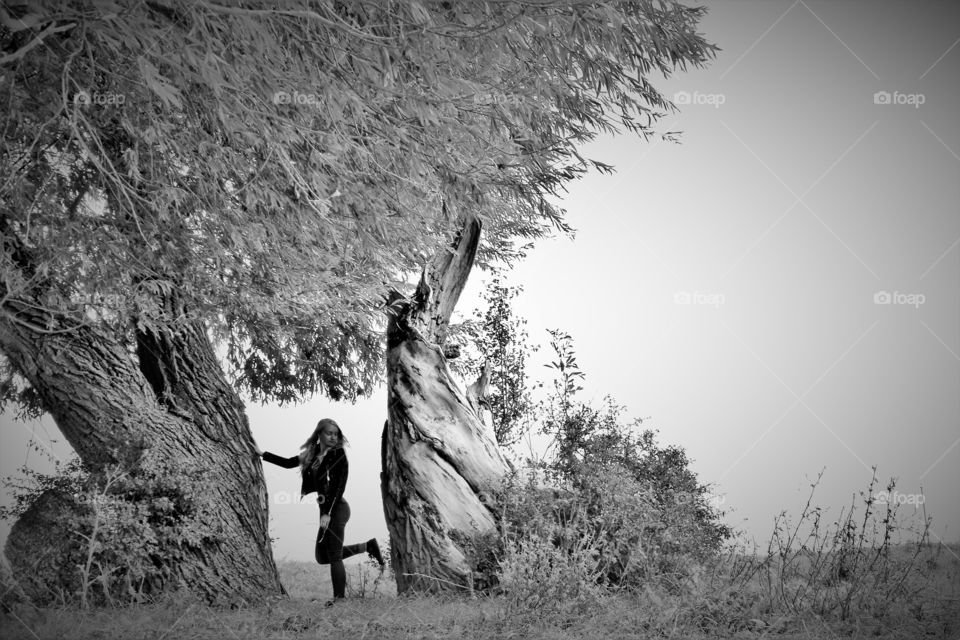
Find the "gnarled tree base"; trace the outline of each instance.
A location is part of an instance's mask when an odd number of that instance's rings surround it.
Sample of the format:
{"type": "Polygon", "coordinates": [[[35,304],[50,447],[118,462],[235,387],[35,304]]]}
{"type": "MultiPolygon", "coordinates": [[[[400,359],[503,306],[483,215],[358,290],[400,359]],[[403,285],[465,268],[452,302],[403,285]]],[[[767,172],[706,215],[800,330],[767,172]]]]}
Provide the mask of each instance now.
{"type": "Polygon", "coordinates": [[[437,591],[472,587],[471,567],[457,539],[490,530],[496,526],[495,514],[487,496],[510,469],[467,395],[453,380],[445,362],[443,340],[447,323],[473,262],[480,231],[479,221],[469,220],[450,253],[439,257],[425,274],[413,299],[393,305],[399,310],[389,321],[387,358],[388,416],[382,451],[384,512],[391,537],[391,556],[399,592],[410,590],[437,591]]]}

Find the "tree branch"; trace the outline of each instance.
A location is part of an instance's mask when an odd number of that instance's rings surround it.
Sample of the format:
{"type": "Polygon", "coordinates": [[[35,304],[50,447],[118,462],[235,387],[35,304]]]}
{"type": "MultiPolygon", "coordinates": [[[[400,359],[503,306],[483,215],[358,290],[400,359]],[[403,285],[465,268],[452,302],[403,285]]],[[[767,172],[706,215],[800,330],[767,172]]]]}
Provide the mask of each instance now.
{"type": "Polygon", "coordinates": [[[463,226],[451,248],[438,255],[425,267],[414,297],[417,307],[411,314],[410,321],[411,326],[417,325],[423,334],[432,342],[442,346],[446,334],[450,318],[471,271],[478,247],[481,228],[481,221],[473,215],[464,216],[463,226]]]}
{"type": "Polygon", "coordinates": [[[486,397],[488,390],[491,374],[490,362],[485,362],[480,377],[468,387],[466,393],[468,401],[478,416],[481,416],[482,405],[486,403],[486,397]]]}
{"type": "MultiPolygon", "coordinates": [[[[70,23],[58,27],[52,22],[50,25],[38,34],[35,38],[19,49],[12,53],[0,57],[0,65],[10,64],[21,59],[34,48],[43,42],[46,37],[52,34],[63,32],[71,29],[75,27],[77,23],[70,23]]],[[[2,22],[6,25],[10,16],[4,13],[2,22]]]]}

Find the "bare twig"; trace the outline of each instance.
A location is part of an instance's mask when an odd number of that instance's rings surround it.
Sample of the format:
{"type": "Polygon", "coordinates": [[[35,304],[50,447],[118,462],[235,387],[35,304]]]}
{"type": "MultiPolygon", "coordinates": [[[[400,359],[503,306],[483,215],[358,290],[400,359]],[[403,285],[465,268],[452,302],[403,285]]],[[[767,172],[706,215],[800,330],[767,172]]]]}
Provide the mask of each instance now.
{"type": "Polygon", "coordinates": [[[15,52],[0,57],[0,65],[10,64],[21,59],[34,48],[41,44],[46,37],[53,34],[67,31],[74,28],[77,23],[70,23],[58,26],[51,22],[50,25],[42,31],[29,42],[15,52]]]}

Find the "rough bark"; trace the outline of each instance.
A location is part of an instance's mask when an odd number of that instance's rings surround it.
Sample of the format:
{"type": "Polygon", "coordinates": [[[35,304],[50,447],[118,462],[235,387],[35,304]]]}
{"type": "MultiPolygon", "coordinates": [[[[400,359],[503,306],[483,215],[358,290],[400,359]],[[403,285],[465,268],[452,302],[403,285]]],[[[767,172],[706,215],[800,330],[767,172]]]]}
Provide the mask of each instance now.
{"type": "Polygon", "coordinates": [[[391,558],[399,590],[435,591],[471,587],[471,569],[458,535],[485,532],[496,526],[495,514],[488,495],[508,471],[508,465],[471,402],[452,377],[446,363],[443,344],[451,314],[472,267],[480,232],[479,220],[468,219],[450,251],[438,257],[427,267],[412,299],[396,299],[387,329],[388,420],[384,431],[382,453],[382,488],[385,515],[391,538],[391,558]]]}
{"type": "MultiPolygon", "coordinates": [[[[8,301],[5,315],[0,316],[0,348],[36,390],[62,432],[84,462],[96,470],[115,463],[135,474],[143,465],[166,461],[204,469],[204,490],[213,508],[203,526],[212,534],[200,544],[178,549],[179,562],[170,570],[174,579],[209,601],[249,601],[284,592],[273,560],[267,529],[267,495],[261,467],[256,457],[242,402],[224,378],[202,324],[188,324],[171,333],[138,335],[138,360],[114,330],[90,324],[59,333],[49,317],[29,317],[40,312],[8,301]],[[52,332],[37,332],[36,327],[54,327],[52,332]]],[[[23,536],[30,536],[30,527],[20,527],[23,536]]],[[[11,533],[11,544],[24,544],[11,533]]]]}

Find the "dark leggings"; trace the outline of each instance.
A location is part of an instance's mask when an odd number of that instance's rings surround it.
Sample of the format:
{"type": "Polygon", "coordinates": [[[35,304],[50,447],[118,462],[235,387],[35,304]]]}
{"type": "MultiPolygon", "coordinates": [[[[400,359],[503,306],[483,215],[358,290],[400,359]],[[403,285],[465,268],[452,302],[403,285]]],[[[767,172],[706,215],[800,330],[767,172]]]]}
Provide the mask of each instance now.
{"type": "Polygon", "coordinates": [[[343,598],[345,594],[346,573],[342,560],[367,550],[367,545],[363,543],[350,545],[343,545],[346,524],[350,517],[350,509],[348,503],[341,499],[334,507],[331,513],[331,518],[328,528],[319,528],[315,550],[315,559],[320,564],[329,564],[334,597],[343,598]]]}

